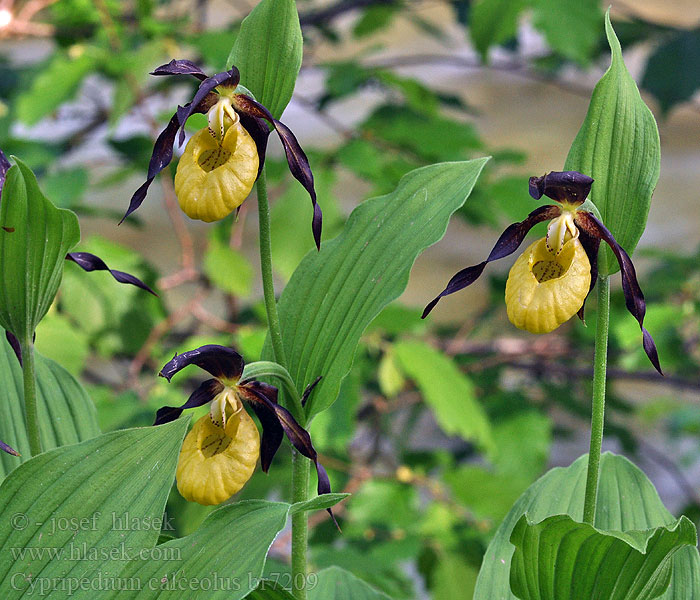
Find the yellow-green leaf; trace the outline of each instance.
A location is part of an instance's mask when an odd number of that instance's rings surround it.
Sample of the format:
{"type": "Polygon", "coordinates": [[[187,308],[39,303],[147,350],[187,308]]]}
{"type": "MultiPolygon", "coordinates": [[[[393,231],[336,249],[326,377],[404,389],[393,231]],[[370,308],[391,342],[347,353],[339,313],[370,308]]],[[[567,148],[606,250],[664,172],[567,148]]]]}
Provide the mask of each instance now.
{"type": "MultiPolygon", "coordinates": [[[[307,254],[293,275],[279,300],[279,312],[289,371],[300,393],[319,376],[323,377],[306,404],[307,416],[312,416],[331,405],[337,397],[341,382],[351,368],[355,349],[364,330],[386,305],[401,294],[407,283],[410,269],[418,254],[444,236],[450,216],[466,201],[487,159],[483,158],[462,162],[442,163],[417,169],[404,176],[394,192],[365,202],[353,211],[339,236],[307,254]]],[[[263,351],[263,360],[275,360],[269,339],[263,351]]]]}
{"type": "Polygon", "coordinates": [[[80,235],[77,216],[69,210],[56,208],[42,193],[31,170],[18,159],[14,159],[16,164],[9,169],[2,193],[2,201],[0,205],[0,297],[0,325],[15,334],[21,341],[31,342],[36,326],[48,310],[54,298],[61,280],[66,253],[79,241],[80,235]]]}
{"type": "Polygon", "coordinates": [[[578,600],[584,598],[612,600],[652,600],[665,592],[670,582],[672,565],[671,558],[682,546],[695,546],[697,539],[696,528],[686,516],[667,526],[627,532],[598,530],[589,524],[577,522],[567,515],[556,515],[534,524],[524,514],[515,525],[510,541],[516,547],[511,566],[511,590],[521,600],[578,600]]]}
{"type": "Polygon", "coordinates": [[[229,57],[227,67],[236,66],[241,72],[241,84],[250,90],[258,101],[268,108],[275,118],[279,118],[289,102],[293,93],[297,76],[301,66],[303,50],[303,42],[295,0],[262,0],[244,20],[229,57]]]}
{"type": "MultiPolygon", "coordinates": [[[[500,525],[485,554],[473,600],[514,600],[518,598],[510,590],[510,573],[514,547],[509,540],[517,522],[526,512],[531,521],[541,521],[551,516],[565,514],[576,520],[582,520],[584,491],[586,483],[587,456],[583,455],[567,468],[554,468],[533,484],[518,500],[500,525]]],[[[644,474],[626,458],[605,452],[601,457],[598,505],[594,526],[600,530],[629,532],[669,525],[677,521],[664,506],[653,485],[644,474]]],[[[685,547],[677,551],[671,559],[673,565],[670,586],[661,598],[665,600],[685,600],[700,596],[700,556],[696,547],[685,547]]]]}
{"type": "MultiPolygon", "coordinates": [[[[594,178],[590,198],[598,209],[604,223],[628,254],[632,254],[645,228],[652,195],[660,173],[660,143],[657,125],[651,112],[642,99],[635,83],[624,63],[620,44],[611,25],[608,13],[605,20],[606,32],[612,55],[611,66],[595,87],[586,117],[573,143],[566,161],[565,169],[579,171],[594,178]]],[[[599,268],[602,275],[614,273],[619,269],[616,259],[608,247],[603,248],[599,260],[599,268]]]]}

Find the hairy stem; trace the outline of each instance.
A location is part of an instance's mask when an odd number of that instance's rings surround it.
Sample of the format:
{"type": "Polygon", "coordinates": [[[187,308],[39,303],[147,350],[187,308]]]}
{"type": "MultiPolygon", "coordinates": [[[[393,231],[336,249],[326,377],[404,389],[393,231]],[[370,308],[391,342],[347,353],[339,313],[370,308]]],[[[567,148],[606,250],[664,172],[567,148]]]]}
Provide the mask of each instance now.
{"type": "Polygon", "coordinates": [[[22,364],[24,388],[24,397],[26,424],[28,439],[30,448],[31,456],[36,456],[42,452],[41,441],[36,392],[35,361],[33,343],[28,341],[20,342],[22,358],[22,364]]]}
{"type": "Polygon", "coordinates": [[[287,364],[277,309],[273,282],[271,252],[270,219],[270,213],[267,193],[266,174],[264,166],[256,185],[257,189],[259,220],[259,239],[261,270],[265,304],[271,340],[276,362],[287,369],[287,364]]]}
{"type": "MultiPolygon", "coordinates": [[[[307,600],[307,591],[306,587],[308,567],[307,560],[308,534],[308,511],[302,511],[292,515],[292,543],[291,556],[292,578],[292,591],[296,600],[307,600]]],[[[293,471],[292,475],[293,497],[293,503],[308,500],[309,478],[311,461],[293,449],[293,471]]]]}
{"type": "Polygon", "coordinates": [[[609,319],[609,305],[610,297],[609,280],[606,276],[598,281],[598,305],[594,362],[592,415],[591,424],[591,435],[585,495],[583,520],[587,523],[594,524],[596,509],[601,451],[603,435],[606,386],[606,377],[609,319]]]}
{"type": "MultiPolygon", "coordinates": [[[[265,304],[270,335],[276,362],[286,369],[287,363],[275,297],[272,270],[270,224],[270,218],[265,169],[264,166],[257,183],[257,189],[259,220],[259,237],[261,270],[265,304]]],[[[298,600],[307,600],[306,584],[308,565],[307,551],[308,547],[308,520],[306,511],[302,511],[292,516],[292,586],[294,597],[298,600]]],[[[294,503],[308,500],[310,464],[309,460],[293,450],[292,491],[294,503]]],[[[305,428],[306,422],[303,413],[296,415],[301,426],[305,428]]]]}

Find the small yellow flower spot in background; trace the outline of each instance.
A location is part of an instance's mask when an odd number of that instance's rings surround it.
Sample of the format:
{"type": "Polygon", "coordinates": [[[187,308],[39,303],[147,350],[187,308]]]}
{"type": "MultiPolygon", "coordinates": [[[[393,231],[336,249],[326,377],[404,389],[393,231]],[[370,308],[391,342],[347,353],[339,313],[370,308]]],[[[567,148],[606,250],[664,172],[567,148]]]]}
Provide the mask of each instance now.
{"type": "Polygon", "coordinates": [[[86,50],[86,46],[83,44],[75,44],[70,46],[68,50],[68,54],[71,59],[76,59],[80,57],[84,54],[86,50]]]}
{"type": "MultiPolygon", "coordinates": [[[[583,304],[590,287],[590,262],[577,236],[564,242],[558,252],[550,250],[546,238],[540,239],[529,246],[517,260],[510,271],[505,292],[508,318],[517,327],[533,333],[546,333],[553,330],[576,314],[583,304]]],[[[557,229],[557,233],[568,230],[565,226],[557,229]]]]}
{"type": "Polygon", "coordinates": [[[228,389],[218,395],[212,405],[212,411],[198,420],[186,437],[181,450],[176,475],[178,491],[188,500],[204,505],[213,505],[222,503],[240,490],[253,474],[259,455],[260,439],[257,427],[246,411],[241,407],[232,390],[228,389]],[[223,428],[214,422],[214,412],[226,422],[223,428]]]}
{"type": "Polygon", "coordinates": [[[255,142],[241,124],[238,116],[230,107],[230,99],[224,97],[209,112],[209,127],[200,130],[191,137],[179,162],[174,182],[176,194],[182,210],[191,218],[209,222],[224,218],[240,205],[249,194],[257,177],[259,160],[255,142]]]}
{"type": "Polygon", "coordinates": [[[398,481],[402,483],[410,483],[413,481],[414,477],[413,471],[406,465],[400,465],[396,470],[395,476],[398,481]]]}

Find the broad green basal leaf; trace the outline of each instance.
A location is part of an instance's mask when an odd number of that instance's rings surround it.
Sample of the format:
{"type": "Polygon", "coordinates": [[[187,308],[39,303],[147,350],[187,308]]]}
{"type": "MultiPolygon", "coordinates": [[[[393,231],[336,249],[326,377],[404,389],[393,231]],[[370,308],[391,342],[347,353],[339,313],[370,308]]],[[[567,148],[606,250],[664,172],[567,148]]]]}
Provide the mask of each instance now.
{"type": "MultiPolygon", "coordinates": [[[[530,487],[517,501],[498,529],[485,554],[473,600],[515,600],[509,584],[511,563],[514,547],[509,540],[517,521],[527,512],[531,521],[538,522],[556,514],[566,514],[578,521],[582,521],[587,462],[585,454],[567,468],[553,468],[530,487]]],[[[669,525],[676,521],[663,505],[653,485],[639,469],[624,457],[606,453],[601,456],[599,491],[595,528],[608,531],[634,531],[669,525]]],[[[665,600],[689,600],[700,595],[700,557],[696,548],[685,547],[676,552],[671,560],[673,565],[672,580],[669,588],[661,598],[665,600]]]]}
{"type": "MultiPolygon", "coordinates": [[[[320,252],[312,251],[302,261],[280,298],[279,311],[289,370],[300,392],[319,376],[323,378],[307,402],[307,415],[312,416],[331,405],[337,397],[341,382],[350,369],[357,344],[364,329],[385,306],[400,295],[407,283],[410,269],[418,254],[443,236],[450,217],[467,199],[487,159],[483,158],[464,162],[443,163],[417,169],[404,176],[395,192],[365,202],[355,209],[338,237],[322,245],[320,252]]],[[[272,351],[268,341],[262,358],[272,360],[272,351]]]]}
{"type": "Polygon", "coordinates": [[[516,548],[511,565],[511,589],[521,600],[578,600],[584,598],[612,600],[650,600],[663,594],[671,581],[671,558],[682,546],[695,546],[697,539],[695,527],[685,516],[669,526],[627,532],[601,531],[588,524],[576,522],[567,515],[552,516],[539,523],[532,523],[524,514],[515,525],[510,541],[516,548]]]}
{"type": "Polygon", "coordinates": [[[240,70],[242,84],[251,91],[257,100],[267,107],[275,118],[279,118],[291,98],[302,61],[303,42],[295,0],[262,0],[244,20],[229,57],[227,69],[234,65],[240,70]]]}
{"type": "Polygon", "coordinates": [[[50,593],[51,598],[96,598],[94,586],[76,589],[77,582],[83,578],[100,588],[99,581],[113,581],[124,566],[124,561],[155,545],[159,537],[165,504],[174,476],[177,458],[189,419],[182,419],[166,425],[113,432],[75,445],[59,448],[36,456],[13,471],[0,487],[0,597],[6,600],[50,593]]]}
{"type": "MultiPolygon", "coordinates": [[[[46,450],[65,445],[74,444],[97,436],[100,432],[93,403],[79,382],[59,364],[35,352],[39,417],[42,447],[46,450]]],[[[0,388],[0,438],[21,453],[22,457],[14,457],[4,453],[0,453],[0,481],[21,463],[31,457],[25,425],[23,383],[21,367],[10,346],[4,338],[4,332],[0,331],[0,380],[4,383],[0,388]]]]}
{"type": "Polygon", "coordinates": [[[389,600],[389,596],[375,589],[348,571],[337,567],[330,567],[319,572],[316,577],[315,584],[312,588],[310,580],[308,595],[309,600],[389,600]]]}
{"type": "MultiPolygon", "coordinates": [[[[565,170],[576,170],[594,178],[590,197],[600,212],[603,221],[623,248],[631,255],[645,227],[652,195],[658,179],[660,168],[660,143],[658,129],[653,115],[642,99],[635,83],[624,64],[620,44],[611,25],[608,13],[605,20],[606,32],[612,55],[611,66],[595,87],[586,117],[573,143],[566,161],[565,170]]],[[[600,256],[599,267],[602,275],[616,272],[619,268],[613,254],[606,246],[600,256]]]]}
{"type": "Polygon", "coordinates": [[[468,441],[474,441],[483,449],[490,453],[495,450],[490,423],[486,414],[478,400],[471,380],[461,372],[452,360],[423,342],[399,342],[392,348],[403,372],[415,381],[425,401],[431,408],[438,424],[449,435],[458,435],[468,441]]]}
{"type": "Polygon", "coordinates": [[[35,176],[25,164],[15,158],[16,164],[9,169],[2,191],[2,201],[0,205],[0,297],[0,325],[13,333],[21,340],[30,342],[37,324],[49,309],[60,283],[67,252],[79,241],[80,233],[76,215],[69,210],[56,208],[40,191],[35,176]]]}
{"type": "Polygon", "coordinates": [[[125,565],[120,577],[125,581],[133,580],[139,582],[139,590],[117,592],[107,597],[139,599],[160,598],[191,600],[199,597],[214,600],[239,600],[245,597],[259,585],[268,549],[277,535],[285,525],[291,505],[285,503],[250,500],[226,506],[211,513],[197,531],[186,537],[164,543],[152,549],[150,561],[137,558],[125,565]]]}

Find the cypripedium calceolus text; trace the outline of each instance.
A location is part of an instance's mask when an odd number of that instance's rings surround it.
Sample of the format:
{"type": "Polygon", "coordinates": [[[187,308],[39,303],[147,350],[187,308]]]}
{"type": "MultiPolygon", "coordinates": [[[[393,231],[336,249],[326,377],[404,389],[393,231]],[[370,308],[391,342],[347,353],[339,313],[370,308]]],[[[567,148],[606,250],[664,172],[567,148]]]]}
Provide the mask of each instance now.
{"type": "Polygon", "coordinates": [[[661,373],[656,347],[650,333],[642,326],[646,308],[644,298],[630,257],[600,220],[591,212],[581,209],[593,183],[593,179],[575,171],[549,173],[541,177],[532,177],[529,181],[530,196],[539,200],[543,195],[555,200],[557,204],[543,206],[531,212],[525,220],[511,225],[503,232],[485,261],[462,270],[455,274],[441,293],[426,306],[423,315],[424,319],[442,297],[461,290],[470,285],[479,277],[489,262],[508,256],[517,250],[531,228],[541,222],[550,220],[546,237],[532,243],[516,261],[510,271],[506,285],[505,297],[508,317],[516,327],[534,333],[546,333],[553,330],[576,314],[583,320],[585,302],[598,277],[597,259],[601,239],[610,246],[620,265],[622,284],[628,310],[638,320],[643,336],[643,347],[653,366],[661,373]]]}
{"type": "Polygon", "coordinates": [[[283,145],[290,171],[309,193],[313,207],[312,229],[316,245],[320,247],[322,212],[316,200],[313,175],[306,156],[293,133],[261,104],[237,90],[241,75],[235,66],[229,70],[209,77],[195,64],[187,60],[173,60],[150,73],[157,76],[188,75],[199,79],[201,83],[192,101],[179,107],[155,142],[149,166],[147,180],[133,195],[122,221],[141,205],[153,180],[172,160],[174,143],[179,130],[179,144],[183,145],[185,138],[184,126],[189,117],[197,113],[207,114],[208,127],[201,129],[191,137],[179,162],[175,178],[175,191],[182,210],[191,218],[210,222],[222,219],[239,207],[249,194],[263,167],[270,130],[268,123],[275,129],[283,145]]]}
{"type": "Polygon", "coordinates": [[[186,437],[181,450],[176,475],[178,490],[188,500],[205,505],[219,504],[240,490],[251,477],[259,455],[263,472],[267,472],[285,434],[298,452],[315,462],[318,478],[318,494],[331,492],[328,476],[320,464],[309,435],[277,400],[278,390],[274,386],[251,379],[242,380],[244,362],[241,356],[233,349],[217,345],[206,345],[199,348],[177,355],[162,368],[160,375],[170,381],[173,375],[188,365],[197,365],[214,377],[201,384],[181,407],[163,407],[157,411],[155,426],[177,419],[185,409],[194,408],[211,402],[210,411],[196,422],[186,437]],[[260,421],[263,431],[261,441],[256,425],[244,408],[250,406],[260,421]]]}

